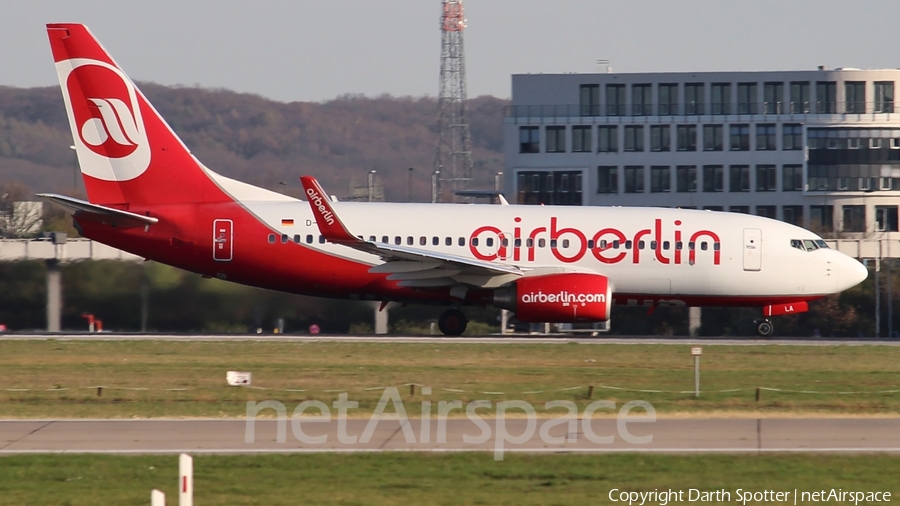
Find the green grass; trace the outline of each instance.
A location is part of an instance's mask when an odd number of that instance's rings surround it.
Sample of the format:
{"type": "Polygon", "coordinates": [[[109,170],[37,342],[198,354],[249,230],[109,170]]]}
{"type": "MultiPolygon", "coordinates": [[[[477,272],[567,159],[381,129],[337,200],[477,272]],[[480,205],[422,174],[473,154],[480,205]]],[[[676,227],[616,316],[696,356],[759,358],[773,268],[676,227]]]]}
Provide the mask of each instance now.
{"type": "MultiPolygon", "coordinates": [[[[331,454],[194,457],[196,505],[390,505],[469,505],[608,504],[610,490],[641,491],[702,489],[731,491],[731,504],[735,504],[735,490],[815,491],[834,488],[858,491],[891,491],[895,500],[899,491],[900,457],[880,455],[850,456],[820,455],[717,455],[695,456],[655,455],[508,455],[503,462],[495,462],[488,453],[434,454],[331,454]]],[[[103,456],[17,456],[0,458],[0,505],[147,505],[152,487],[166,492],[168,504],[177,504],[177,456],[103,456]]]]}
{"type": "Polygon", "coordinates": [[[806,414],[900,414],[900,393],[874,393],[879,391],[900,389],[900,347],[876,346],[705,346],[701,369],[703,395],[698,399],[683,391],[693,390],[693,363],[688,346],[584,344],[535,345],[353,343],[111,341],[107,342],[27,341],[0,341],[0,368],[5,383],[0,388],[0,417],[120,417],[243,416],[247,400],[279,400],[289,406],[310,398],[330,403],[342,391],[360,402],[359,417],[372,410],[382,392],[377,387],[399,386],[410,415],[418,414],[423,398],[420,388],[412,398],[405,384],[414,383],[433,387],[429,400],[493,400],[522,399],[538,407],[551,400],[573,400],[582,407],[588,403],[587,386],[595,385],[593,399],[610,399],[619,403],[636,399],[649,400],[661,414],[681,412],[700,413],[732,412],[762,416],[802,412],[806,414]],[[225,374],[229,369],[253,372],[253,385],[270,390],[225,387],[225,374]],[[755,401],[756,387],[824,391],[820,394],[764,391],[760,402],[755,401]],[[643,390],[666,390],[661,393],[610,390],[601,386],[643,390]],[[98,398],[96,385],[107,387],[98,398]],[[863,392],[856,394],[836,394],[845,391],[863,392]]]}

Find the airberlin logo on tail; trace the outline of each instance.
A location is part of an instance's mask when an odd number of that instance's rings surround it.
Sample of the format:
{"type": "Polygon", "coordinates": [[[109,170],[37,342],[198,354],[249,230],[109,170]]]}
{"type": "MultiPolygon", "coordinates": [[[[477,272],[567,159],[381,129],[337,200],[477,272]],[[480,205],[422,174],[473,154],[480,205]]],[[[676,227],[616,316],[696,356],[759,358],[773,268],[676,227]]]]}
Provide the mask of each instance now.
{"type": "Polygon", "coordinates": [[[310,188],[305,191],[309,197],[312,204],[328,225],[332,225],[335,223],[333,214],[324,203],[323,197],[313,188],[310,188]]]}
{"type": "Polygon", "coordinates": [[[577,294],[566,291],[561,291],[557,293],[546,294],[539,290],[538,292],[532,292],[521,295],[521,302],[524,304],[550,304],[561,303],[564,307],[573,304],[602,303],[606,302],[606,294],[581,293],[577,294]]]}
{"type": "Polygon", "coordinates": [[[96,178],[111,181],[123,181],[136,178],[149,168],[151,155],[147,134],[143,121],[138,93],[129,79],[118,69],[108,63],[89,59],[72,59],[56,63],[66,101],[66,106],[80,163],[84,173],[96,178]]]}

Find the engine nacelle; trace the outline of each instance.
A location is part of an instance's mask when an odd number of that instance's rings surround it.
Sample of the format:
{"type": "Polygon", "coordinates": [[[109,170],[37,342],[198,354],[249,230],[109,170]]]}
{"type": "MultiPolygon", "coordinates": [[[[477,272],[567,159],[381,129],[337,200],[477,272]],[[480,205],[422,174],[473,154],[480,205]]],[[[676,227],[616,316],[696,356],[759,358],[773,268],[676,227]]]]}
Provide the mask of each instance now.
{"type": "Polygon", "coordinates": [[[571,323],[583,321],[600,322],[609,320],[612,301],[612,284],[607,277],[599,274],[575,273],[562,273],[530,277],[523,277],[509,284],[495,289],[493,302],[495,306],[515,312],[518,320],[525,322],[571,323]]]}

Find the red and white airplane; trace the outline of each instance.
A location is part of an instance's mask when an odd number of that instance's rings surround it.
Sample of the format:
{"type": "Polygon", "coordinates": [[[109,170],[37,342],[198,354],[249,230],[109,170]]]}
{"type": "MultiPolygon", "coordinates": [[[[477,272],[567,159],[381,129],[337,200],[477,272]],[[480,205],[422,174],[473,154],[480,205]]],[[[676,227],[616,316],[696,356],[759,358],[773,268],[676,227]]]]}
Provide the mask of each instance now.
{"type": "MultiPolygon", "coordinates": [[[[336,202],[310,175],[301,177],[307,202],[221,176],[198,161],[84,25],[50,23],[47,30],[89,202],[56,194],[40,195],[73,211],[76,228],[86,237],[150,259],[211,277],[281,291],[334,298],[448,305],[438,324],[446,335],[460,335],[467,325],[462,306],[493,306],[513,311],[524,322],[593,322],[609,320],[611,304],[650,306],[761,306],[764,317],[806,311],[808,302],[852,287],[867,278],[867,270],[860,262],[829,248],[821,238],[802,228],[765,218],[740,214],[678,209],[336,202]]],[[[756,321],[759,335],[770,335],[773,327],[766,318],[756,321]]]]}

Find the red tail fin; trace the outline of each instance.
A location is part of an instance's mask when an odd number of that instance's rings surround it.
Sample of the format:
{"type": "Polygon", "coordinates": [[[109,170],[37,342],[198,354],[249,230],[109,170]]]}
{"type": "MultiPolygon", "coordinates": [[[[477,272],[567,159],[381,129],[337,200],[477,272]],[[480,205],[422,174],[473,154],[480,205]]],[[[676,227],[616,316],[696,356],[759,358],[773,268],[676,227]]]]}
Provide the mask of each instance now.
{"type": "Polygon", "coordinates": [[[78,24],[48,24],[47,29],[76,150],[89,200],[94,203],[112,205],[137,205],[216,201],[227,198],[210,179],[186,147],[85,26],[78,24]]]}

